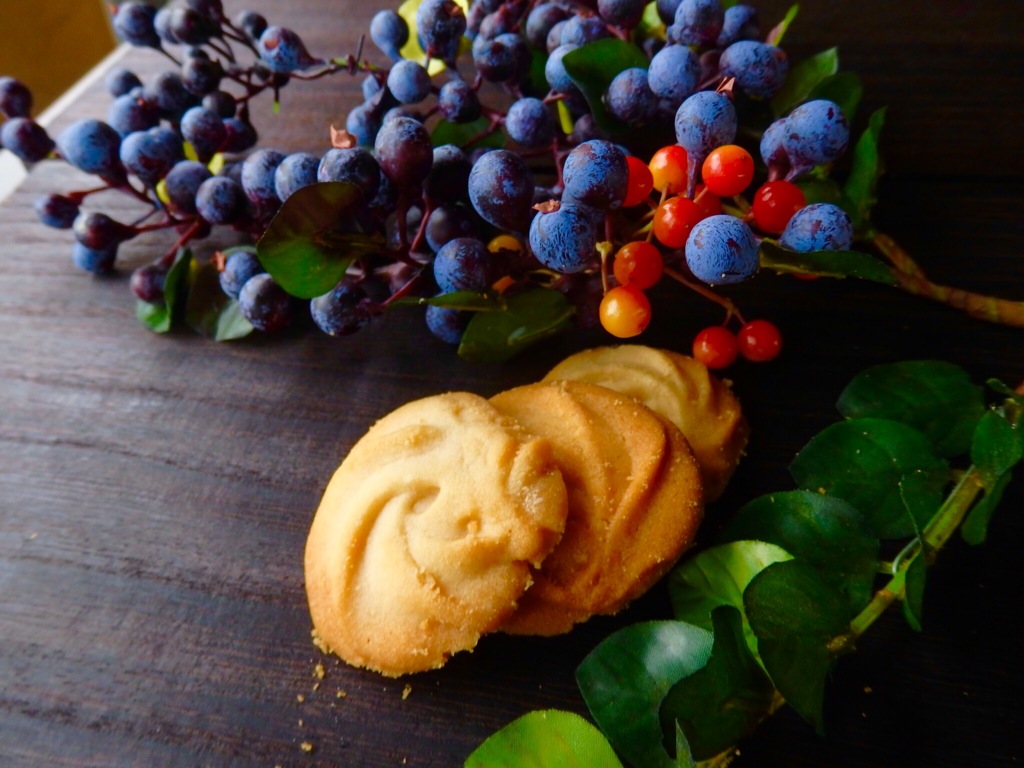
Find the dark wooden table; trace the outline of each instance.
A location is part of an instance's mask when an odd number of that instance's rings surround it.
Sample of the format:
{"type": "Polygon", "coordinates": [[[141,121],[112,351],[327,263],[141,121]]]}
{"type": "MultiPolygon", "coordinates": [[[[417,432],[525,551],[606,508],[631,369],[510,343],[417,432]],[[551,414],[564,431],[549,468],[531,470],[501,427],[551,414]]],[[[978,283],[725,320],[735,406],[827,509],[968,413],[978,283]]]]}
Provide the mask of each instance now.
{"type": "MultiPolygon", "coordinates": [[[[302,554],[306,531],[326,481],[349,447],[375,419],[406,400],[454,388],[488,394],[535,379],[568,352],[606,340],[598,334],[561,337],[510,364],[489,367],[464,363],[426,331],[418,312],[396,313],[357,337],[337,340],[309,331],[220,345],[183,332],[159,338],[136,323],[126,275],[168,245],[165,237],[150,235],[124,247],[117,276],[92,280],[69,264],[70,236],[38,225],[30,204],[42,192],[80,187],[85,179],[58,163],[40,164],[0,211],[0,766],[456,766],[490,733],[527,710],[554,707],[585,712],[572,677],[577,662],[609,631],[641,617],[668,616],[665,593],[657,588],[622,616],[587,623],[563,638],[535,640],[493,636],[440,671],[394,682],[342,665],[313,648],[303,588],[302,554]]],[[[1024,99],[1024,26],[1016,2],[954,3],[809,0],[786,41],[794,61],[833,44],[866,84],[864,111],[890,105],[883,143],[889,171],[881,189],[879,224],[915,255],[935,280],[1024,300],[1024,99]]],[[[1020,480],[1012,485],[984,547],[952,543],[931,573],[922,634],[913,633],[895,612],[872,630],[857,653],[841,661],[828,690],[824,740],[787,709],[770,719],[743,748],[742,766],[941,766],[955,768],[1017,765],[1022,755],[1024,683],[1019,630],[1024,494],[1020,480]]],[[[719,519],[762,492],[790,487],[784,467],[808,438],[835,418],[832,403],[852,374],[873,363],[937,357],[965,366],[978,381],[995,376],[1015,386],[1024,376],[1024,332],[970,320],[952,309],[862,282],[762,277],[731,292],[748,315],[773,318],[787,336],[784,355],[772,365],[739,365],[730,373],[754,428],[750,451],[726,497],[709,512],[719,519]]],[[[357,98],[358,81],[342,76],[287,88],[279,117],[264,103],[255,116],[267,145],[320,152],[357,98]]],[[[313,51],[341,55],[353,51],[375,8],[373,4],[300,0],[284,5],[262,0],[251,5],[301,32],[313,51]]],[[[645,342],[684,351],[696,329],[718,317],[712,307],[690,298],[659,307],[645,342]]],[[[104,117],[108,99],[97,86],[66,111],[53,130],[80,116],[104,117]]],[[[163,68],[155,54],[133,51],[128,63],[146,74],[163,68]]],[[[763,19],[781,18],[786,2],[762,2],[763,19]]]]}

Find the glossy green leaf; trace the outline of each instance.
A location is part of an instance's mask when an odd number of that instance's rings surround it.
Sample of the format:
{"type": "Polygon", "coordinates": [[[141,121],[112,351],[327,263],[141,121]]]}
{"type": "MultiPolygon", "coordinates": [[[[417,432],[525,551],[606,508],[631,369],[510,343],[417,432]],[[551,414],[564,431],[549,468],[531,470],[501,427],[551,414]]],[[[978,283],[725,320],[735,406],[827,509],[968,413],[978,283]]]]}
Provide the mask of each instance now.
{"type": "Polygon", "coordinates": [[[991,489],[1000,478],[1020,462],[1024,456],[1024,446],[1019,429],[1014,427],[999,411],[987,410],[979,419],[971,439],[970,450],[971,460],[979,472],[982,483],[986,490],[991,489]]]}
{"type": "Polygon", "coordinates": [[[924,556],[918,556],[911,562],[905,573],[905,594],[902,606],[903,614],[911,628],[918,632],[922,630],[923,601],[926,581],[927,566],[924,556]]]}
{"type": "Polygon", "coordinates": [[[708,631],[683,622],[662,621],[636,624],[617,631],[598,645],[582,662],[576,671],[578,685],[591,714],[620,754],[636,766],[672,766],[672,761],[663,747],[659,710],[664,695],[675,682],[703,668],[708,661],[712,645],[711,635],[708,631]]]}
{"type": "Polygon", "coordinates": [[[487,117],[481,117],[476,120],[465,123],[455,123],[442,119],[437,124],[431,133],[431,140],[434,147],[450,144],[460,147],[466,147],[470,149],[485,148],[502,149],[506,144],[506,134],[500,129],[483,136],[491,124],[487,117]]]}
{"type": "Polygon", "coordinates": [[[189,291],[185,309],[185,321],[192,329],[209,338],[219,341],[235,340],[247,336],[253,331],[253,327],[242,314],[238,302],[227,296],[220,287],[218,271],[212,263],[200,265],[194,261],[189,273],[189,291]]]}
{"type": "Polygon", "coordinates": [[[870,599],[877,571],[880,542],[869,530],[862,514],[854,507],[841,499],[811,491],[791,491],[765,495],[750,502],[740,509],[722,536],[726,541],[759,540],[778,545],[791,555],[812,565],[828,578],[835,579],[841,591],[846,595],[851,616],[863,608],[870,599]]]}
{"type": "Polygon", "coordinates": [[[609,133],[622,133],[628,130],[628,126],[617,119],[608,111],[604,103],[604,96],[611,81],[623,70],[636,67],[647,69],[648,59],[636,45],[618,38],[606,38],[582,46],[566,54],[562,60],[568,74],[585,97],[597,125],[609,133]]]}
{"type": "MultiPolygon", "coordinates": [[[[708,630],[712,629],[712,611],[720,605],[730,605],[739,609],[743,608],[743,592],[755,575],[771,564],[791,559],[793,555],[775,544],[762,541],[735,541],[706,549],[681,564],[670,573],[668,585],[674,616],[678,619],[708,630]]],[[[756,654],[756,639],[744,620],[744,630],[750,650],[756,654]]]]}
{"type": "Polygon", "coordinates": [[[675,728],[676,737],[675,742],[676,757],[675,758],[675,768],[699,768],[695,759],[694,759],[690,745],[681,726],[677,722],[675,728]]]}
{"type": "Polygon", "coordinates": [[[559,292],[551,289],[537,288],[507,298],[507,309],[500,312],[481,312],[472,318],[461,340],[458,353],[463,359],[482,362],[501,362],[506,361],[533,344],[560,332],[570,327],[574,308],[565,296],[559,292]]]}
{"type": "Polygon", "coordinates": [[[853,125],[857,110],[863,95],[863,85],[859,76],[853,72],[839,72],[827,77],[816,85],[808,96],[807,100],[825,99],[838,104],[848,124],[853,125]]]}
{"type": "Polygon", "coordinates": [[[782,116],[798,105],[805,102],[816,87],[827,78],[836,74],[839,67],[838,49],[833,47],[817,54],[791,67],[783,85],[772,99],[771,106],[776,116],[782,116]]]}
{"type": "Polygon", "coordinates": [[[556,710],[533,711],[515,720],[485,740],[466,760],[464,768],[522,768],[527,765],[533,768],[622,768],[622,764],[607,741],[597,728],[575,713],[556,710]]]}
{"type": "Polygon", "coordinates": [[[363,197],[362,193],[355,185],[345,182],[328,182],[315,184],[299,189],[283,204],[257,244],[257,254],[262,265],[286,292],[299,298],[311,299],[329,292],[342,279],[353,260],[379,251],[383,244],[381,236],[362,234],[357,231],[354,219],[363,197]]]}
{"type": "Polygon", "coordinates": [[[723,752],[751,733],[769,711],[775,692],[772,682],[758,664],[744,641],[740,611],[731,606],[719,606],[712,614],[714,633],[710,658],[704,667],[673,685],[664,698],[660,712],[662,726],[668,733],[676,722],[684,732],[694,758],[704,760],[723,752]]]}
{"type": "Polygon", "coordinates": [[[457,291],[430,297],[402,297],[392,302],[390,306],[435,306],[458,310],[482,312],[504,311],[508,305],[502,296],[476,293],[471,291],[457,291]]]}
{"type": "Polygon", "coordinates": [[[150,330],[157,333],[166,333],[171,330],[180,302],[183,287],[187,292],[187,278],[193,259],[190,249],[182,248],[177,253],[174,261],[165,278],[164,289],[164,301],[156,303],[137,301],[136,308],[137,319],[150,330]]]}
{"type": "Polygon", "coordinates": [[[851,277],[868,280],[892,286],[897,284],[891,268],[875,257],[866,253],[854,251],[823,251],[800,253],[786,249],[766,239],[761,242],[760,251],[760,263],[762,267],[782,272],[806,273],[839,278],[851,277]]]}
{"type": "Polygon", "coordinates": [[[823,732],[822,710],[825,682],[835,658],[828,641],[848,629],[847,607],[842,595],[821,578],[817,570],[803,561],[792,560],[770,566],[760,573],[749,585],[744,596],[746,612],[757,637],[761,658],[774,685],[791,706],[819,732],[823,732]]]}
{"type": "Polygon", "coordinates": [[[846,209],[847,202],[844,198],[840,185],[833,178],[815,178],[806,176],[795,182],[804,194],[807,204],[820,203],[830,203],[846,209]]]}
{"type": "Polygon", "coordinates": [[[918,360],[873,366],[859,373],[842,392],[837,402],[838,411],[846,418],[884,418],[902,422],[918,429],[930,440],[939,456],[956,456],[968,451],[975,428],[985,409],[983,388],[972,383],[966,371],[954,364],[942,361],[918,360]]]}
{"type": "Polygon", "coordinates": [[[1001,500],[1007,486],[1012,477],[1012,473],[1008,471],[999,477],[991,487],[985,491],[983,497],[973,506],[961,527],[961,535],[968,544],[977,545],[984,543],[987,537],[989,523],[1001,500]]]}
{"type": "Polygon", "coordinates": [[[858,139],[853,149],[852,166],[844,187],[844,193],[852,204],[852,210],[848,211],[852,217],[855,231],[864,232],[868,230],[870,214],[876,200],[876,192],[878,180],[883,171],[883,165],[879,149],[880,135],[885,119],[886,109],[882,107],[871,114],[868,126],[858,139]]]}
{"type": "Polygon", "coordinates": [[[914,533],[900,490],[900,483],[905,475],[919,471],[927,482],[921,483],[919,491],[927,494],[918,508],[937,509],[942,499],[942,491],[949,479],[948,463],[935,455],[930,444],[921,432],[902,423],[885,419],[863,418],[832,424],[816,436],[803,448],[790,465],[790,473],[800,488],[828,493],[848,501],[863,513],[871,530],[881,538],[900,538],[914,533]]]}
{"type": "Polygon", "coordinates": [[[770,31],[766,38],[766,42],[771,45],[780,46],[785,34],[797,16],[799,11],[799,5],[795,4],[790,6],[782,20],[770,31]]]}

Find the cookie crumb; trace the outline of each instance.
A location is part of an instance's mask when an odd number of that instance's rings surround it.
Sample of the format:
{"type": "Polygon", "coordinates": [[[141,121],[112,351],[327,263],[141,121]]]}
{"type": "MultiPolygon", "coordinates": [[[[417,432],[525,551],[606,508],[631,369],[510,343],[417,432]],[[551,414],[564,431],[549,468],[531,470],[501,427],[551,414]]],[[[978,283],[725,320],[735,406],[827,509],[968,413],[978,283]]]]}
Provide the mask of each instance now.
{"type": "Polygon", "coordinates": [[[319,680],[323,680],[325,676],[326,672],[324,665],[319,661],[314,668],[314,674],[319,680]]]}
{"type": "Polygon", "coordinates": [[[296,697],[296,702],[302,704],[305,700],[305,696],[302,694],[297,694],[296,697]]]}
{"type": "Polygon", "coordinates": [[[412,687],[410,684],[406,684],[402,692],[402,699],[405,700],[408,698],[412,691],[412,687]]]}
{"type": "Polygon", "coordinates": [[[336,692],[336,698],[341,699],[345,698],[347,696],[347,692],[346,691],[342,689],[338,689],[336,692]]]}
{"type": "Polygon", "coordinates": [[[305,741],[300,744],[300,749],[304,752],[308,753],[312,753],[314,749],[314,746],[312,742],[305,741]]]}

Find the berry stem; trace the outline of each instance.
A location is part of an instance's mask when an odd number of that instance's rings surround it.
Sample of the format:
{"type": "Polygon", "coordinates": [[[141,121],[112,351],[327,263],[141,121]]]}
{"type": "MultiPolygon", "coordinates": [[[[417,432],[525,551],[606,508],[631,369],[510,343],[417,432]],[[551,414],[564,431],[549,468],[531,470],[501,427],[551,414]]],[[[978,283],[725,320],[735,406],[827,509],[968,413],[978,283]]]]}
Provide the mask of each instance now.
{"type": "Polygon", "coordinates": [[[731,317],[736,317],[742,325],[746,323],[737,306],[729,299],[719,295],[709,288],[700,284],[690,280],[675,269],[670,267],[664,267],[664,273],[681,284],[697,293],[707,299],[723,307],[727,313],[726,324],[731,317]]]}
{"type": "Polygon", "coordinates": [[[872,242],[891,264],[899,287],[911,294],[941,302],[960,310],[974,318],[1013,327],[1024,327],[1024,302],[1005,299],[933,283],[927,277],[910,255],[889,236],[879,233],[872,238],[872,242]]]}

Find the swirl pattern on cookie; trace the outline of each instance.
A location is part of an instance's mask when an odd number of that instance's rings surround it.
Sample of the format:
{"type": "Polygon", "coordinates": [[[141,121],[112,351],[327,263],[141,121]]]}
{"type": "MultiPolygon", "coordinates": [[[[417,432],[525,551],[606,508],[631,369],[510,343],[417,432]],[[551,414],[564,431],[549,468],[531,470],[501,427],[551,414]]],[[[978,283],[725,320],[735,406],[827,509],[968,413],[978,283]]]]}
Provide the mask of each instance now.
{"type": "Polygon", "coordinates": [[[501,411],[515,418],[530,432],[549,438],[568,490],[569,513],[563,538],[543,563],[515,613],[501,627],[509,633],[551,635],[564,632],[595,614],[613,614],[655,583],[691,543],[703,515],[702,491],[698,468],[684,437],[677,427],[634,400],[603,387],[575,381],[562,381],[524,386],[495,395],[490,401],[501,411]]]}
{"type": "Polygon", "coordinates": [[[330,481],[311,526],[305,553],[306,588],[315,631],[322,644],[351,664],[394,676],[440,667],[455,652],[472,649],[481,635],[501,625],[532,580],[532,566],[539,565],[562,535],[567,512],[566,490],[548,440],[534,437],[479,396],[467,393],[447,393],[408,403],[380,420],[358,441],[330,481]]]}
{"type": "Polygon", "coordinates": [[[749,431],[738,401],[727,385],[711,374],[704,365],[690,357],[641,345],[620,345],[589,349],[570,356],[557,365],[545,376],[544,381],[561,380],[578,380],[600,385],[635,398],[676,425],[686,437],[700,466],[707,501],[712,501],[722,494],[736,467],[746,445],[749,431]]]}

